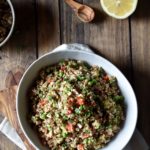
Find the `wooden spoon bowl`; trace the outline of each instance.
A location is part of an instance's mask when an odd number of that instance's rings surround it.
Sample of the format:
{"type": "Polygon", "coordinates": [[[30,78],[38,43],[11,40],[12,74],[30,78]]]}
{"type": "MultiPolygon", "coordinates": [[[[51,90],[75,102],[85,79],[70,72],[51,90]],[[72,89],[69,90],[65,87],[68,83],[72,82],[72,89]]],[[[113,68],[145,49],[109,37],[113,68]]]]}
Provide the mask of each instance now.
{"type": "Polygon", "coordinates": [[[93,9],[86,5],[84,5],[74,1],[75,0],[65,0],[66,3],[72,8],[74,8],[72,9],[76,12],[75,13],[80,20],[86,23],[86,22],[90,22],[94,19],[95,15],[95,13],[93,9]]]}

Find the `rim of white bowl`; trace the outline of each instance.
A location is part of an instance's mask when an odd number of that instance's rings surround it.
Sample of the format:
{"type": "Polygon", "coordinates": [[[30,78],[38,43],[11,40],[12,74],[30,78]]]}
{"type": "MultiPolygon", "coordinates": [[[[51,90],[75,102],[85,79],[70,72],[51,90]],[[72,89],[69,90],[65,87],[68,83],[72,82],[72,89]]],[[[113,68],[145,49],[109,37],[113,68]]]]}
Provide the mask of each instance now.
{"type": "MultiPolygon", "coordinates": [[[[120,70],[121,69],[119,69],[112,63],[108,60],[101,56],[94,53],[84,51],[76,50],[68,51],[70,50],[62,50],[60,51],[54,51],[54,52],[52,51],[45,54],[40,57],[31,64],[24,73],[20,81],[17,92],[16,99],[17,100],[16,105],[17,119],[18,117],[19,124],[24,134],[28,140],[32,145],[34,148],[39,149],[36,145],[30,138],[26,132],[23,125],[22,125],[19,112],[18,109],[19,103],[18,105],[19,101],[19,90],[23,80],[24,80],[24,78],[26,74],[32,67],[35,64],[41,59],[49,55],[54,53],[65,52],[75,52],[84,53],[90,55],[96,55],[94,56],[99,57],[108,64],[112,66],[113,66],[113,68],[119,72],[126,81],[130,88],[132,92],[134,98],[132,99],[136,100],[134,102],[135,106],[134,113],[135,111],[134,115],[135,113],[135,119],[132,125],[132,128],[130,130],[130,134],[128,134],[126,140],[125,138],[123,144],[118,147],[120,148],[115,150],[122,150],[129,142],[132,137],[136,127],[138,116],[138,110],[137,99],[133,89],[129,81],[128,80],[120,70]]],[[[109,144],[107,146],[106,144],[106,148],[108,146],[109,148],[109,144]]],[[[102,149],[104,148],[100,149],[100,150],[104,150],[102,149]]]]}
{"type": "Polygon", "coordinates": [[[12,34],[14,29],[15,23],[15,13],[14,8],[11,1],[10,0],[6,0],[8,3],[11,9],[12,19],[13,17],[12,22],[12,24],[9,32],[5,39],[0,43],[0,48],[2,46],[8,41],[12,34]]]}

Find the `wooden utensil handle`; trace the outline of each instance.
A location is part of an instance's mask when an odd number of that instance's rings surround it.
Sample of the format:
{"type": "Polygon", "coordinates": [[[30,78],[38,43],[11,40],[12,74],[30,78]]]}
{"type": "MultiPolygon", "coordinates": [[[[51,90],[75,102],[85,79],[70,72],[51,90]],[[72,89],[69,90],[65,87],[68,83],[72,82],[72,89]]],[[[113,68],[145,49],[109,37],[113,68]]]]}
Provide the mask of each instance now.
{"type": "Polygon", "coordinates": [[[1,98],[0,96],[0,112],[5,116],[7,116],[6,110],[1,98]]]}
{"type": "Polygon", "coordinates": [[[12,125],[14,124],[15,126],[16,124],[15,122],[16,118],[14,118],[14,114],[12,113],[16,113],[15,105],[15,101],[14,101],[16,97],[16,94],[17,86],[12,86],[11,88],[4,90],[0,91],[0,110],[9,120],[12,125]]]}
{"type": "Polygon", "coordinates": [[[75,10],[78,10],[82,5],[78,3],[73,0],[65,0],[65,1],[69,6],[75,10]]]}
{"type": "Polygon", "coordinates": [[[20,128],[17,118],[16,107],[16,101],[15,103],[16,98],[17,86],[13,86],[9,88],[4,90],[0,91],[0,111],[7,117],[11,124],[16,130],[19,135],[24,143],[27,149],[28,150],[36,150],[33,147],[28,141],[20,128]]]}

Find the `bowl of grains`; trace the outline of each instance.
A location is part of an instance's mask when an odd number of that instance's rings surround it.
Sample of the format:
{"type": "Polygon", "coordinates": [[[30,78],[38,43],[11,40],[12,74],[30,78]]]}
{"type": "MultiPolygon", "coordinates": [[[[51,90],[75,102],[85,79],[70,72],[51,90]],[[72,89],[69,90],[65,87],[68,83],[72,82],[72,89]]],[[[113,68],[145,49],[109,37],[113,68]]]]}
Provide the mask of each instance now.
{"type": "Polygon", "coordinates": [[[61,50],[63,51],[51,52],[46,54],[37,60],[27,69],[20,82],[17,94],[17,102],[16,106],[19,123],[24,133],[28,139],[36,149],[49,150],[47,149],[56,150],[109,150],[121,150],[126,146],[132,136],[136,125],[137,117],[137,104],[134,92],[130,84],[122,73],[110,62],[104,58],[95,54],[83,51],[75,50],[61,50]]]}
{"type": "Polygon", "coordinates": [[[13,6],[10,0],[0,0],[0,47],[6,43],[12,34],[14,28],[15,20],[15,15],[13,6]]]}

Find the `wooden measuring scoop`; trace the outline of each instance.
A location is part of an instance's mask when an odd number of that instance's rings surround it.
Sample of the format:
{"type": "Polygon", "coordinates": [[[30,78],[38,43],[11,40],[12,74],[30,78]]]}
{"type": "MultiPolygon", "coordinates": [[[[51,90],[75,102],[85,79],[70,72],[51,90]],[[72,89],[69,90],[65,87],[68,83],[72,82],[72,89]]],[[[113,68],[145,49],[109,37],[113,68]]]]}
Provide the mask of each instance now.
{"type": "Polygon", "coordinates": [[[95,15],[95,13],[93,9],[86,5],[84,5],[74,1],[75,0],[65,0],[66,3],[72,8],[74,8],[72,9],[76,12],[75,13],[80,20],[86,23],[86,22],[90,22],[94,19],[95,15]]]}

